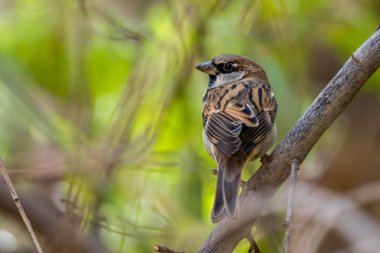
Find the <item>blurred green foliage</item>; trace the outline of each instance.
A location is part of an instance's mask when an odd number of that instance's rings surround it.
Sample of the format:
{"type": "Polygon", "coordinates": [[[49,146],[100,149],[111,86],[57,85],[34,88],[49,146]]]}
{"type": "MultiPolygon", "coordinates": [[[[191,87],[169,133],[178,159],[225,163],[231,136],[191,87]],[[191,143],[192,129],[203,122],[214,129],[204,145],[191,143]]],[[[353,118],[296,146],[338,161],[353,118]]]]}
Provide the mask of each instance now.
{"type": "MultiPolygon", "coordinates": [[[[284,136],[337,69],[325,69],[330,76],[313,75],[314,70],[322,70],[330,65],[317,65],[318,57],[342,64],[361,43],[375,31],[380,15],[379,1],[326,1],[277,1],[228,1],[202,0],[180,1],[56,0],[0,0],[0,154],[9,165],[12,174],[19,175],[17,182],[34,187],[52,174],[58,175],[54,182],[60,190],[60,199],[75,203],[77,208],[62,207],[67,213],[74,213],[83,219],[80,228],[100,235],[114,252],[151,252],[153,245],[158,243],[193,252],[200,246],[214,226],[210,223],[209,215],[213,198],[215,179],[208,170],[216,165],[207,155],[202,144],[201,100],[208,78],[192,69],[195,64],[223,53],[233,53],[245,55],[254,59],[266,69],[280,107],[277,123],[279,131],[277,142],[284,136]],[[47,168],[34,155],[39,154],[50,162],[47,168]],[[313,54],[315,48],[321,48],[329,54],[313,54]],[[46,148],[60,159],[46,155],[46,148]],[[23,158],[26,165],[18,165],[23,158]]],[[[279,252],[282,234],[261,235],[257,230],[263,252],[279,252]]],[[[369,82],[367,90],[379,94],[380,75],[376,74],[369,82]]],[[[235,252],[246,252],[249,243],[243,242],[235,252]]],[[[245,171],[245,178],[254,173],[255,164],[245,171]]]]}

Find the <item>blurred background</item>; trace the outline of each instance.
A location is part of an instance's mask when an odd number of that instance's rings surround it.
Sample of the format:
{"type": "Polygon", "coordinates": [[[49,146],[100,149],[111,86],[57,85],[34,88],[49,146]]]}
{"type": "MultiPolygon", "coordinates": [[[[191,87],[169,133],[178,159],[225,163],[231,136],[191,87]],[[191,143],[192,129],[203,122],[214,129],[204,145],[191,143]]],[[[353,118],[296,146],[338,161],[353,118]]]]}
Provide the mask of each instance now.
{"type": "MultiPolygon", "coordinates": [[[[279,104],[277,144],[281,140],[350,55],[375,31],[380,19],[380,2],[376,0],[316,1],[187,0],[160,0],[0,0],[0,152],[31,221],[46,252],[152,252],[153,245],[160,244],[195,253],[214,227],[209,219],[216,178],[208,171],[216,165],[208,156],[202,144],[201,100],[208,81],[207,76],[195,70],[194,65],[224,53],[242,54],[254,59],[266,70],[279,104]]],[[[367,238],[380,230],[380,74],[376,73],[347,109],[329,129],[302,165],[296,208],[294,244],[295,252],[360,252],[353,245],[362,242],[359,235],[347,235],[347,231],[354,230],[367,238]]],[[[2,178],[0,184],[0,253],[35,252],[31,239],[20,218],[2,178]]],[[[287,184],[283,184],[253,231],[262,252],[281,252],[284,230],[282,226],[286,205],[287,184]]],[[[242,176],[247,180],[259,166],[258,162],[249,165],[242,176]]],[[[249,244],[243,240],[235,252],[247,252],[249,244]]]]}

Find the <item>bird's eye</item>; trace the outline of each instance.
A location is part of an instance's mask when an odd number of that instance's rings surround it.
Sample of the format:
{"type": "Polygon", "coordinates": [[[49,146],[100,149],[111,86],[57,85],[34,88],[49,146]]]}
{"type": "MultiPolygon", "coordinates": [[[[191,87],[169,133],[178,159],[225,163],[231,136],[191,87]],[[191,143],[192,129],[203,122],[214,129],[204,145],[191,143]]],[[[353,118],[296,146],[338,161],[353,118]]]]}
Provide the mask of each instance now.
{"type": "Polygon", "coordinates": [[[233,64],[229,63],[225,63],[224,65],[223,63],[223,70],[226,72],[231,72],[234,68],[233,64]]]}

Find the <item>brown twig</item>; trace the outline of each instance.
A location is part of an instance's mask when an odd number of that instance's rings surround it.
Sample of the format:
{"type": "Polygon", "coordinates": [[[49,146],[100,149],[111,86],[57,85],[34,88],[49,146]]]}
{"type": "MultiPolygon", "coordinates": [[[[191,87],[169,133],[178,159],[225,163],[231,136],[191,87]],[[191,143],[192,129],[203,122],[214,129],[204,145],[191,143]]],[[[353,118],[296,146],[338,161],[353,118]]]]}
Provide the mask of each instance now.
{"type": "Polygon", "coordinates": [[[153,247],[154,251],[154,252],[167,253],[185,253],[184,251],[180,251],[172,250],[165,246],[157,245],[153,247]]]}
{"type": "Polygon", "coordinates": [[[228,253],[232,252],[238,243],[244,239],[262,212],[265,205],[279,187],[287,178],[290,174],[290,167],[291,159],[298,158],[300,163],[304,160],[312,148],[333,122],[346,107],[357,93],[364,85],[369,78],[380,66],[380,30],[377,30],[348,60],[337,74],[319,95],[310,107],[282,141],[275,149],[272,153],[268,163],[262,165],[256,173],[249,179],[240,196],[240,219],[234,219],[225,218],[219,222],[217,226],[205,242],[198,251],[201,253],[210,253],[214,252],[223,253],[228,253]]]}
{"type": "Polygon", "coordinates": [[[0,170],[3,177],[9,189],[9,191],[18,210],[26,226],[37,249],[38,253],[43,253],[42,247],[41,246],[28,218],[23,208],[17,193],[9,176],[6,170],[6,168],[2,160],[0,158],[0,170]]]}
{"type": "Polygon", "coordinates": [[[253,251],[255,253],[261,253],[260,249],[259,249],[258,245],[253,236],[251,230],[247,237],[247,241],[248,240],[250,244],[250,249],[249,247],[248,253],[251,253],[253,251]]]}
{"type": "Polygon", "coordinates": [[[299,160],[297,159],[293,159],[291,163],[291,171],[289,187],[288,199],[287,208],[287,213],[285,223],[286,232],[285,237],[285,253],[290,253],[291,232],[291,228],[293,215],[294,199],[295,191],[297,180],[297,174],[299,167],[299,160]]]}

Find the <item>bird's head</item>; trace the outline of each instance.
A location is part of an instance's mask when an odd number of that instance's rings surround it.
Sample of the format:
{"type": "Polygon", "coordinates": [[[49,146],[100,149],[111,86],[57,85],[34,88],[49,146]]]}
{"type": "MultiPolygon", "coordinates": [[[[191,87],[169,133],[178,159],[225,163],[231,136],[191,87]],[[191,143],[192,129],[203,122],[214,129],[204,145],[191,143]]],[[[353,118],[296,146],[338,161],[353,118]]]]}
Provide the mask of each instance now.
{"type": "Polygon", "coordinates": [[[246,57],[237,55],[229,54],[225,54],[214,58],[209,61],[201,63],[195,66],[195,68],[209,75],[209,82],[208,87],[213,88],[225,84],[241,80],[245,78],[250,77],[266,78],[265,72],[258,64],[246,57]]]}

